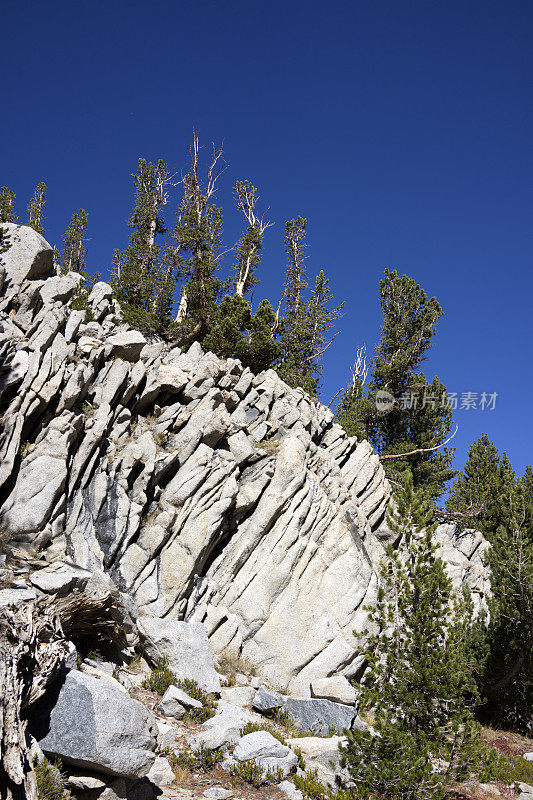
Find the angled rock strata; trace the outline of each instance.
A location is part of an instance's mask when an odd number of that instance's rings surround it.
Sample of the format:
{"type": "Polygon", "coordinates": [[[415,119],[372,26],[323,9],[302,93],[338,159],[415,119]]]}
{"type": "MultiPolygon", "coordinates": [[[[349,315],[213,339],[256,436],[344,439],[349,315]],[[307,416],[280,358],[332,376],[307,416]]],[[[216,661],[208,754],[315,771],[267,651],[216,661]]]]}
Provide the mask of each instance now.
{"type": "MultiPolygon", "coordinates": [[[[352,632],[367,624],[363,606],[374,601],[378,582],[377,566],[385,544],[393,539],[384,518],[391,491],[378,459],[368,442],[347,437],[329,409],[283,383],[272,369],[255,376],[237,360],[223,360],[193,344],[187,352],[144,337],[121,322],[120,309],[106,283],[96,283],[89,298],[93,320],[69,304],[81,278],[76,274],[55,275],[50,245],[30,227],[7,225],[12,247],[0,257],[0,414],[0,523],[17,539],[39,549],[49,561],[60,560],[91,572],[93,581],[110,582],[135,600],[137,614],[206,624],[212,651],[237,650],[255,664],[267,681],[306,697],[312,680],[336,674],[355,675],[362,663],[352,632]]],[[[481,559],[483,537],[470,531],[460,536],[452,526],[441,526],[436,532],[457,587],[467,580],[479,605],[488,587],[481,559]]]]}

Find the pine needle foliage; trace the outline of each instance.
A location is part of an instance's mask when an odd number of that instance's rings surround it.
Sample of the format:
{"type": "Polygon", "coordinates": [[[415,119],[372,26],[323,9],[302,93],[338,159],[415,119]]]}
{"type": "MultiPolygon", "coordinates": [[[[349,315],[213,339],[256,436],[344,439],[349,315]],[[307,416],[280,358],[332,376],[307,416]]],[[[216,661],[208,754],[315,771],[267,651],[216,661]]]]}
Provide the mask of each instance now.
{"type": "Polygon", "coordinates": [[[16,215],[14,210],[16,197],[15,192],[6,186],[2,186],[0,189],[0,223],[16,223],[18,220],[18,216],[16,215]]]}
{"type": "Polygon", "coordinates": [[[162,248],[156,241],[156,237],[165,233],[166,229],[161,211],[168,199],[167,187],[170,177],[167,165],[160,159],[156,165],[141,158],[138,163],[138,171],[133,175],[135,190],[135,206],[127,224],[133,229],[128,247],[124,251],[114,250],[114,269],[111,281],[115,296],[121,305],[124,318],[131,326],[147,333],[165,334],[171,323],[172,300],[174,289],[176,258],[174,249],[168,246],[162,248]]]}
{"type": "Polygon", "coordinates": [[[373,731],[349,731],[347,745],[341,748],[342,764],[348,768],[362,797],[377,796],[406,799],[443,797],[447,786],[452,782],[463,779],[477,762],[479,730],[470,709],[476,698],[469,644],[472,609],[468,597],[454,597],[450,580],[432,542],[433,513],[423,493],[414,489],[412,475],[407,472],[403,477],[403,485],[396,498],[396,510],[389,514],[389,525],[403,538],[400,550],[387,549],[387,560],[381,566],[382,581],[375,605],[367,611],[375,632],[368,637],[365,653],[369,664],[361,690],[361,707],[372,709],[373,731]]]}
{"type": "Polygon", "coordinates": [[[427,354],[436,331],[436,325],[443,312],[436,298],[428,298],[424,290],[411,278],[386,269],[380,284],[380,302],[383,315],[381,334],[372,363],[372,376],[367,384],[358,375],[342,396],[337,407],[337,418],[348,434],[369,440],[379,454],[388,456],[383,465],[388,476],[397,484],[406,468],[412,472],[415,487],[423,489],[429,499],[436,500],[445,490],[447,482],[455,475],[451,465],[454,452],[453,448],[441,447],[449,436],[453,423],[451,408],[447,400],[446,388],[436,375],[431,382],[418,368],[427,354]],[[379,407],[377,400],[381,393],[388,393],[394,403],[384,411],[379,407]]]}
{"type": "Polygon", "coordinates": [[[305,257],[307,220],[301,217],[286,222],[285,246],[288,262],[283,297],[285,301],[285,312],[280,324],[281,356],[277,371],[281,378],[293,388],[300,387],[313,396],[317,394],[322,374],[322,356],[331,342],[328,338],[332,326],[340,318],[344,302],[334,308],[328,279],[322,269],[317,276],[310,298],[306,301],[304,293],[308,286],[308,281],[305,269],[305,257]]]}
{"type": "Polygon", "coordinates": [[[37,185],[34,191],[34,194],[28,205],[27,209],[28,217],[27,226],[31,227],[43,236],[44,233],[43,221],[44,219],[44,208],[46,200],[46,193],[47,187],[45,183],[40,181],[37,185]]]}
{"type": "Polygon", "coordinates": [[[533,703],[533,470],[529,465],[523,477],[517,477],[506,454],[501,454],[484,433],[471,447],[464,470],[458,475],[446,504],[447,510],[461,527],[474,527],[482,531],[490,544],[486,554],[486,561],[491,573],[491,595],[488,601],[489,609],[488,622],[481,620],[477,626],[478,656],[477,677],[481,694],[487,701],[486,709],[497,723],[527,731],[530,720],[529,710],[533,703]]]}

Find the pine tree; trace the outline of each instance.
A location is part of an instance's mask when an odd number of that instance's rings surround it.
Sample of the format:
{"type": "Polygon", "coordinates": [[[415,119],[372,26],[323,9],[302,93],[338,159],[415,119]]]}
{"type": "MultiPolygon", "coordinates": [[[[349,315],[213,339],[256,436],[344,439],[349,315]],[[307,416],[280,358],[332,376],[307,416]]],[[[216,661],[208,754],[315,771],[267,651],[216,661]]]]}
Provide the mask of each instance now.
{"type": "Polygon", "coordinates": [[[226,295],[217,307],[210,332],[204,337],[203,344],[204,349],[209,350],[224,358],[235,357],[256,374],[272,366],[280,354],[281,346],[272,337],[271,332],[275,317],[272,307],[266,299],[261,302],[255,314],[252,314],[250,304],[239,295],[232,296],[226,295]]]}
{"type": "Polygon", "coordinates": [[[383,316],[381,335],[372,364],[372,377],[368,385],[357,376],[341,398],[337,408],[337,418],[348,433],[369,440],[381,456],[387,474],[395,483],[406,468],[411,469],[416,487],[423,487],[428,497],[434,499],[441,495],[454,472],[451,467],[454,449],[443,447],[449,437],[453,422],[445,387],[436,376],[430,383],[423,373],[415,371],[429,350],[442,310],[435,297],[428,299],[423,289],[411,278],[405,275],[400,277],[396,271],[385,270],[384,278],[380,283],[380,300],[383,316]],[[389,401],[383,410],[379,403],[381,397],[389,401]]]}
{"type": "Polygon", "coordinates": [[[473,527],[488,535],[495,532],[500,525],[506,523],[509,504],[502,501],[505,486],[507,497],[514,482],[514,474],[507,458],[501,459],[499,452],[485,432],[481,437],[471,445],[463,472],[458,474],[446,502],[446,509],[460,527],[473,527]]]}
{"type": "Polygon", "coordinates": [[[222,210],[211,201],[216,189],[216,182],[224,170],[224,166],[218,166],[222,161],[222,148],[217,150],[213,145],[213,156],[204,181],[200,179],[199,155],[200,151],[198,136],[194,133],[191,151],[191,168],[183,179],[184,191],[178,214],[178,223],[174,232],[176,242],[177,276],[182,279],[181,298],[176,321],[178,325],[176,335],[178,344],[185,345],[195,340],[202,341],[212,327],[216,313],[216,302],[222,289],[222,282],[218,277],[217,272],[222,231],[222,210]]]}
{"type": "Polygon", "coordinates": [[[256,273],[260,260],[264,237],[264,232],[271,224],[258,217],[256,211],[256,207],[259,197],[257,188],[247,180],[237,182],[234,191],[238,209],[242,212],[248,224],[237,245],[237,259],[234,267],[235,273],[234,282],[235,294],[244,298],[248,293],[252,292],[258,281],[256,273]]]}
{"type": "Polygon", "coordinates": [[[46,200],[45,196],[47,188],[46,184],[41,181],[37,185],[34,191],[34,194],[27,207],[28,219],[27,226],[31,227],[42,235],[44,234],[43,219],[44,211],[44,207],[46,200]]]}
{"type": "Polygon", "coordinates": [[[18,218],[14,211],[16,195],[15,195],[14,191],[3,185],[0,189],[0,223],[17,223],[18,218]]]}
{"type": "Polygon", "coordinates": [[[135,187],[135,204],[133,212],[127,223],[133,230],[128,247],[122,252],[114,250],[114,271],[111,282],[116,299],[120,302],[125,320],[134,327],[147,332],[163,334],[167,332],[171,321],[170,317],[174,287],[174,272],[176,265],[175,249],[167,247],[162,250],[160,245],[156,243],[156,237],[167,232],[161,212],[168,199],[167,187],[171,179],[167,166],[161,159],[156,165],[141,158],[138,164],[138,171],[133,175],[135,187]]]}
{"type": "Polygon", "coordinates": [[[502,724],[527,732],[531,721],[531,709],[533,702],[533,530],[531,526],[531,503],[529,494],[528,475],[516,481],[513,491],[508,491],[507,521],[489,535],[488,565],[490,569],[492,594],[489,600],[489,623],[487,631],[488,653],[481,679],[481,693],[488,701],[494,718],[502,724]]]}
{"type": "Polygon", "coordinates": [[[301,387],[311,395],[316,395],[322,373],[322,355],[329,345],[328,334],[333,324],[339,317],[344,303],[331,309],[332,298],[328,280],[322,271],[318,274],[310,299],[306,300],[304,295],[308,282],[304,264],[305,256],[306,219],[299,217],[286,223],[285,248],[288,258],[288,264],[283,295],[285,303],[285,312],[279,327],[282,347],[282,354],[277,370],[281,378],[292,387],[301,387]]]}
{"type": "Polygon", "coordinates": [[[450,580],[432,542],[432,512],[422,491],[415,491],[411,474],[407,472],[397,496],[397,509],[390,512],[389,525],[403,538],[399,550],[388,547],[386,560],[381,567],[382,581],[375,606],[369,609],[369,617],[377,632],[368,637],[365,654],[368,662],[361,694],[361,708],[371,709],[373,731],[347,731],[347,744],[341,748],[343,766],[347,766],[361,797],[379,796],[409,800],[444,796],[446,786],[465,777],[478,757],[478,728],[468,707],[476,698],[468,645],[471,611],[468,598],[454,598],[450,580]],[[434,770],[435,759],[442,759],[439,771],[434,770]]]}
{"type": "Polygon", "coordinates": [[[533,472],[529,466],[524,476],[518,479],[506,454],[502,455],[484,433],[470,448],[464,471],[456,479],[446,505],[447,510],[461,527],[474,527],[482,531],[489,542],[486,561],[491,574],[491,596],[488,601],[489,609],[488,622],[481,620],[477,633],[479,639],[484,635],[483,652],[477,667],[477,677],[482,696],[488,699],[491,713],[503,723],[526,729],[529,721],[527,711],[524,719],[524,710],[530,708],[533,701],[533,472]]]}
{"type": "Polygon", "coordinates": [[[65,233],[62,237],[64,243],[64,247],[61,256],[61,261],[62,271],[67,272],[74,271],[86,276],[86,257],[87,251],[85,244],[87,241],[87,233],[88,217],[87,213],[84,209],[80,209],[78,213],[73,213],[68,227],[65,233]]]}

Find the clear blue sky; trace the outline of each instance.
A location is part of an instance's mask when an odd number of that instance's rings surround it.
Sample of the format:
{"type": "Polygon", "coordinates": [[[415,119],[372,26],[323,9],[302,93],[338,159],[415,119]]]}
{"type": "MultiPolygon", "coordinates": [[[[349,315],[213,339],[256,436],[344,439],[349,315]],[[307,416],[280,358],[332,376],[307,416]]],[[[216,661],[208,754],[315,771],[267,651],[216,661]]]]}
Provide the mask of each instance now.
{"type": "MultiPolygon", "coordinates": [[[[249,177],[258,185],[275,225],[267,234],[259,295],[277,299],[285,265],[282,246],[285,220],[300,214],[308,218],[310,273],[324,267],[338,299],[347,299],[342,331],[328,352],[323,393],[326,403],[347,379],[356,344],[366,343],[371,351],[379,332],[378,282],[385,266],[410,274],[440,301],[445,311],[425,372],[438,375],[452,392],[499,392],[495,411],[458,411],[457,466],[462,467],[468,445],[485,430],[520,473],[531,460],[533,384],[531,373],[533,216],[532,101],[533,67],[533,5],[529,0],[500,2],[362,0],[324,2],[161,1],[53,2],[3,4],[0,58],[2,62],[0,181],[16,189],[21,217],[36,181],[48,183],[46,237],[57,246],[73,211],[83,207],[89,212],[89,267],[107,272],[114,247],[124,247],[132,198],[131,177],[140,156],[165,159],[173,170],[182,170],[194,124],[204,143],[224,141],[229,168],[221,184],[218,201],[229,208],[234,179],[249,177]]],[[[236,215],[227,212],[225,233],[229,244],[239,235],[236,215]]]]}

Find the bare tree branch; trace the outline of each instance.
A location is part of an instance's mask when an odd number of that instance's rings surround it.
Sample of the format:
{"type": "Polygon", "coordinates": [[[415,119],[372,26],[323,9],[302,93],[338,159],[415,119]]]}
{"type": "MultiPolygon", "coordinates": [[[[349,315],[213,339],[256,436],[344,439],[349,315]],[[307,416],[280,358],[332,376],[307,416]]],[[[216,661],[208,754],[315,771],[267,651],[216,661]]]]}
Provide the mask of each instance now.
{"type": "Polygon", "coordinates": [[[450,437],[440,444],[433,447],[427,448],[419,448],[405,453],[395,454],[380,455],[380,460],[390,459],[405,458],[405,457],[421,453],[431,452],[443,447],[451,441],[454,437],[458,431],[458,426],[456,423],[456,428],[454,432],[450,437]]]}

